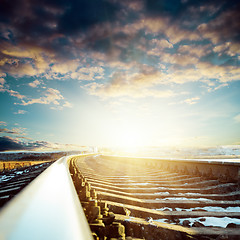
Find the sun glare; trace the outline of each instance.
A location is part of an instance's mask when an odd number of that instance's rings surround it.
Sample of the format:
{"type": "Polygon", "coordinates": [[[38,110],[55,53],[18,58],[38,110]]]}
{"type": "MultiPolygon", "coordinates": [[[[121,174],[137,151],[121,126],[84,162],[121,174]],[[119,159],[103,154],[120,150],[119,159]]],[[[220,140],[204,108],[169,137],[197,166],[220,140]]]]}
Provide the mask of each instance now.
{"type": "Polygon", "coordinates": [[[137,135],[131,132],[127,131],[120,133],[118,141],[119,146],[126,147],[132,147],[130,148],[137,147],[139,144],[139,139],[137,135]]]}
{"type": "Polygon", "coordinates": [[[115,147],[116,147],[121,151],[129,153],[134,153],[138,151],[139,147],[143,145],[143,135],[139,128],[135,125],[135,126],[129,124],[125,124],[121,126],[120,126],[116,129],[115,130],[115,147]]]}

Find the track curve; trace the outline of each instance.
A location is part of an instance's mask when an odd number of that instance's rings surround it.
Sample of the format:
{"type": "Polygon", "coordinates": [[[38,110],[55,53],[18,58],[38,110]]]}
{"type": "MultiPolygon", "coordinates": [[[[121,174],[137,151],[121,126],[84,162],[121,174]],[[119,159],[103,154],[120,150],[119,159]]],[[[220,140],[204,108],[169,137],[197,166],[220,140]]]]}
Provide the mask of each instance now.
{"type": "MultiPolygon", "coordinates": [[[[143,239],[219,239],[223,236],[227,236],[227,239],[239,239],[240,233],[240,192],[238,186],[238,182],[234,176],[234,172],[230,178],[222,174],[216,177],[211,174],[209,176],[205,173],[199,174],[203,168],[210,168],[209,162],[204,162],[204,166],[192,166],[194,173],[182,165],[182,169],[171,162],[172,168],[166,167],[166,161],[164,167],[161,162],[151,164],[152,160],[139,160],[126,158],[110,157],[105,157],[100,155],[83,158],[75,158],[74,163],[86,180],[96,192],[98,201],[107,204],[108,208],[115,214],[115,220],[121,223],[125,226],[127,236],[137,237],[143,239]]],[[[235,163],[230,166],[226,165],[224,170],[229,176],[229,169],[232,171],[238,171],[238,167],[235,163]],[[235,166],[234,170],[231,169],[232,165],[235,166]]],[[[212,174],[217,168],[220,173],[219,167],[211,165],[212,174]]]]}

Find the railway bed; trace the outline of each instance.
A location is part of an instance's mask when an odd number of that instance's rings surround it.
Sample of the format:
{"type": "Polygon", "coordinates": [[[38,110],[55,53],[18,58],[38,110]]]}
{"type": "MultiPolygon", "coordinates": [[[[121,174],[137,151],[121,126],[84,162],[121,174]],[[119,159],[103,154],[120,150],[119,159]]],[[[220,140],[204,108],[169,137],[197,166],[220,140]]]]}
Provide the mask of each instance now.
{"type": "MultiPolygon", "coordinates": [[[[77,157],[72,158],[70,168],[77,192],[88,219],[90,215],[88,211],[89,207],[92,203],[88,204],[87,201],[94,202],[93,199],[97,200],[99,206],[108,210],[114,221],[124,226],[125,230],[125,234],[113,237],[117,239],[159,239],[230,239],[234,240],[240,238],[240,199],[239,182],[240,164],[231,162],[230,163],[207,160],[177,160],[134,158],[129,158],[97,155],[99,156],[77,157]]],[[[99,219],[93,224],[92,220],[88,221],[90,226],[95,235],[95,239],[104,239],[103,235],[97,226],[99,222],[102,227],[101,215],[99,212],[99,219]]]]}
{"type": "Polygon", "coordinates": [[[0,172],[0,208],[1,208],[8,202],[13,198],[38,176],[40,174],[53,163],[51,162],[44,162],[46,163],[41,163],[30,166],[18,168],[19,169],[13,169],[0,172]]]}

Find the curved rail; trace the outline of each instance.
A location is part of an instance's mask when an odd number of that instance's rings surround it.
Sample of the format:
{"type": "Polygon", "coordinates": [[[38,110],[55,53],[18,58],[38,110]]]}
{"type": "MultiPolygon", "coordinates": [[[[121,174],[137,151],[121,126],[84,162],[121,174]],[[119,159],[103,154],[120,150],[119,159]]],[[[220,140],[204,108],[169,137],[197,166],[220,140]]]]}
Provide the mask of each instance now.
{"type": "MultiPolygon", "coordinates": [[[[0,214],[0,239],[17,240],[21,239],[30,240],[40,240],[44,239],[49,240],[65,240],[93,239],[91,232],[71,178],[68,163],[72,157],[62,157],[41,174],[11,201],[3,208],[0,214]]],[[[86,155],[79,155],[85,157],[86,155]]]]}

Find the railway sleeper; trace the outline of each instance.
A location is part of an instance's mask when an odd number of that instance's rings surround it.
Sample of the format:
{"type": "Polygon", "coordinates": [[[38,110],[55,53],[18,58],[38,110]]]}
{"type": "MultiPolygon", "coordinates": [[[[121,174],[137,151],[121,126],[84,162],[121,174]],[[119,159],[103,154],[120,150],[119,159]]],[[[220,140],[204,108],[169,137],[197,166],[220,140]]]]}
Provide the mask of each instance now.
{"type": "Polygon", "coordinates": [[[125,188],[116,186],[109,184],[103,184],[98,182],[90,181],[93,186],[102,187],[113,190],[117,190],[134,194],[137,193],[151,193],[164,192],[168,191],[168,192],[173,194],[176,193],[190,193],[188,192],[195,193],[207,194],[222,193],[226,193],[230,192],[237,191],[237,184],[233,183],[228,183],[211,186],[207,186],[203,188],[183,188],[185,187],[179,188],[175,188],[171,186],[167,187],[154,187],[150,188],[144,187],[139,188],[138,186],[125,188]]]}
{"type": "MultiPolygon", "coordinates": [[[[111,183],[115,185],[126,183],[128,184],[141,183],[160,184],[168,184],[172,182],[173,181],[165,180],[160,180],[162,179],[157,180],[155,177],[155,179],[143,178],[143,177],[138,179],[124,178],[122,179],[120,176],[119,178],[115,180],[107,178],[102,176],[98,176],[93,174],[89,175],[84,173],[84,177],[85,175],[89,180],[102,182],[111,183]]],[[[176,179],[175,178],[174,183],[184,184],[185,183],[199,183],[199,180],[200,182],[202,178],[200,177],[188,177],[190,178],[182,179],[176,179]]],[[[215,181],[217,180],[213,180],[211,181],[215,181]]]]}
{"type": "MultiPolygon", "coordinates": [[[[107,227],[103,227],[104,221],[110,221],[121,223],[125,228],[125,233],[118,239],[127,239],[127,237],[142,238],[149,240],[158,239],[168,239],[172,240],[179,239],[218,240],[222,239],[234,240],[239,239],[240,234],[240,230],[239,226],[233,223],[229,223],[226,228],[218,227],[205,227],[203,222],[196,221],[191,227],[188,220],[182,221],[181,220],[185,218],[194,218],[219,217],[240,218],[240,213],[236,212],[208,212],[203,210],[181,211],[175,211],[175,208],[180,207],[187,209],[208,206],[212,206],[227,207],[232,206],[239,207],[240,201],[237,200],[239,195],[237,188],[237,184],[226,181],[217,180],[218,184],[201,188],[184,188],[180,189],[174,188],[155,188],[150,191],[143,188],[122,188],[114,184],[121,178],[123,179],[122,183],[127,182],[128,178],[120,175],[115,177],[107,175],[101,177],[97,172],[102,172],[98,163],[99,170],[94,164],[89,164],[94,170],[90,174],[86,174],[87,168],[80,174],[86,183],[90,177],[91,184],[86,184],[89,188],[91,193],[93,187],[98,191],[93,195],[97,195],[95,207],[106,208],[108,213],[114,212],[114,220],[109,217],[104,219],[102,210],[98,210],[99,216],[91,219],[98,219],[98,224],[102,225],[102,230],[95,230],[95,237],[102,234],[102,236],[108,232],[107,227]],[[160,195],[168,189],[168,193],[165,197],[180,197],[186,197],[190,190],[193,194],[211,196],[215,200],[210,200],[199,201],[189,200],[168,200],[163,198],[151,200],[151,197],[144,199],[144,195],[155,195],[157,189],[160,195]],[[223,195],[233,196],[235,201],[219,201],[226,200],[223,195]],[[170,207],[174,211],[161,211],[155,209],[164,207],[170,207]],[[166,218],[168,223],[158,221],[166,218]],[[216,200],[215,196],[221,196],[216,200]],[[82,174],[87,176],[83,178],[82,174]],[[182,195],[178,196],[179,192],[182,195]],[[182,226],[178,224],[181,222],[182,226]]],[[[84,189],[83,194],[91,203],[91,195],[87,194],[84,189]]],[[[86,203],[85,209],[90,209],[90,203],[86,203]]],[[[85,216],[91,215],[91,210],[87,210],[85,216]]],[[[123,227],[116,232],[122,232],[123,227]]],[[[131,179],[139,179],[131,176],[131,179]]],[[[201,176],[200,179],[207,179],[201,176]]],[[[92,229],[97,227],[92,225],[92,229]]],[[[81,201],[84,207],[85,203],[81,201]]]]}
{"type": "Polygon", "coordinates": [[[190,188],[199,187],[213,186],[220,183],[216,180],[211,180],[199,182],[189,183],[183,183],[182,181],[178,183],[177,184],[175,180],[174,183],[165,181],[163,183],[159,181],[154,183],[146,181],[144,182],[136,182],[118,183],[114,183],[107,181],[96,179],[91,178],[87,176],[86,176],[89,182],[92,182],[106,185],[113,186],[121,188],[133,188],[134,186],[139,188],[143,188],[147,186],[150,188],[151,187],[167,187],[182,188],[183,186],[186,187],[190,188]]]}
{"type": "MultiPolygon", "coordinates": [[[[236,200],[240,199],[240,191],[234,191],[232,192],[231,192],[223,194],[210,194],[192,193],[185,193],[187,194],[181,193],[175,193],[177,194],[167,192],[157,193],[152,194],[144,193],[136,193],[133,195],[137,198],[144,199],[153,199],[160,198],[158,199],[169,197],[177,197],[196,198],[206,198],[214,200],[236,200]]],[[[106,192],[111,192],[111,190],[109,190],[105,189],[106,192]]],[[[99,188],[94,187],[97,189],[99,188]]],[[[112,193],[114,193],[113,190],[112,193]]]]}
{"type": "Polygon", "coordinates": [[[223,217],[236,218],[240,219],[240,213],[238,212],[209,212],[203,209],[195,211],[163,211],[152,209],[145,208],[132,205],[117,203],[119,202],[104,201],[103,202],[107,204],[108,208],[113,212],[119,214],[126,215],[134,217],[145,218],[145,219],[149,218],[156,219],[168,219],[173,221],[171,222],[176,222],[176,219],[187,218],[191,217],[192,218],[197,218],[202,217],[200,218],[211,217],[216,217],[220,218],[223,217]]]}
{"type": "Polygon", "coordinates": [[[120,223],[115,221],[115,215],[108,211],[107,205],[97,200],[95,190],[91,188],[90,184],[87,182],[80,172],[75,169],[73,163],[70,163],[70,172],[75,186],[86,217],[93,235],[94,239],[102,240],[113,239],[123,240],[128,239],[126,240],[137,239],[130,236],[126,237],[125,232],[125,226],[120,223]]]}
{"type": "Polygon", "coordinates": [[[198,207],[211,206],[226,207],[231,206],[235,207],[240,205],[240,200],[232,201],[228,201],[200,200],[155,200],[139,199],[137,198],[124,196],[110,193],[102,192],[97,192],[98,199],[112,201],[119,202],[125,204],[130,204],[142,207],[147,207],[152,209],[164,207],[176,207],[185,208],[198,207]]]}
{"type": "Polygon", "coordinates": [[[108,188],[94,186],[94,189],[99,192],[103,192],[116,194],[130,197],[134,197],[140,199],[155,199],[174,198],[178,198],[182,197],[195,199],[199,198],[203,198],[211,200],[235,200],[239,200],[240,198],[240,191],[236,191],[224,194],[209,194],[193,193],[189,193],[183,194],[185,193],[171,193],[167,192],[153,193],[135,193],[134,195],[130,193],[117,190],[107,189],[108,188]]]}
{"type": "Polygon", "coordinates": [[[196,240],[218,240],[222,239],[231,240],[238,240],[240,235],[240,229],[235,227],[236,228],[228,228],[224,229],[215,227],[207,228],[209,227],[194,227],[190,228],[177,225],[173,225],[171,224],[158,222],[153,220],[149,221],[145,219],[121,215],[119,214],[115,214],[117,220],[122,223],[125,227],[126,233],[130,235],[139,236],[143,237],[148,240],[164,239],[169,240],[189,240],[187,239],[196,240]]]}

